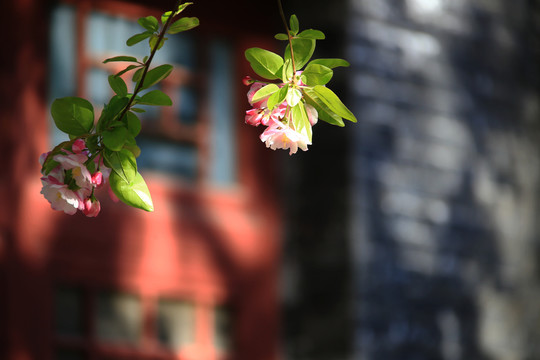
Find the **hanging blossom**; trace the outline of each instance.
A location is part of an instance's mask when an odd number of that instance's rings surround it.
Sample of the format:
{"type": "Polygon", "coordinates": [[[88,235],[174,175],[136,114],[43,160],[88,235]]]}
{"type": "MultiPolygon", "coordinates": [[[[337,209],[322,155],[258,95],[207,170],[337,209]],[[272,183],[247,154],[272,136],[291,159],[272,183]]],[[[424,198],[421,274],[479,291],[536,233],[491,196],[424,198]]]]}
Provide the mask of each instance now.
{"type": "MultiPolygon", "coordinates": [[[[92,168],[96,169],[92,174],[87,167],[90,156],[83,139],[78,139],[73,142],[70,150],[64,149],[62,153],[54,155],[53,159],[58,165],[41,178],[42,186],[41,194],[48,200],[54,210],[62,211],[69,215],[73,215],[79,210],[89,217],[94,217],[98,215],[101,209],[99,200],[94,195],[95,189],[104,185],[107,181],[111,171],[108,167],[104,166],[101,159],[92,159],[92,168]]],[[[40,156],[40,163],[42,166],[50,153],[45,153],[40,156]]]]}
{"type": "MultiPolygon", "coordinates": [[[[267,147],[273,150],[280,149],[289,149],[289,155],[295,154],[299,148],[304,151],[308,151],[308,145],[312,144],[305,132],[299,132],[294,129],[291,108],[299,103],[300,98],[296,99],[288,96],[282,103],[278,104],[271,109],[267,105],[270,95],[256,101],[254,101],[255,94],[266,85],[265,83],[254,81],[247,77],[243,81],[245,85],[251,85],[247,97],[252,109],[246,111],[245,122],[250,125],[255,126],[263,125],[267,127],[260,136],[261,141],[265,143],[267,147]]],[[[308,104],[303,104],[311,127],[317,123],[318,117],[317,110],[312,106],[308,104]]],[[[299,79],[296,85],[301,86],[305,85],[299,79]]],[[[288,86],[288,84],[279,84],[278,87],[288,86]]],[[[297,80],[300,76],[301,72],[297,72],[297,80]]]]}

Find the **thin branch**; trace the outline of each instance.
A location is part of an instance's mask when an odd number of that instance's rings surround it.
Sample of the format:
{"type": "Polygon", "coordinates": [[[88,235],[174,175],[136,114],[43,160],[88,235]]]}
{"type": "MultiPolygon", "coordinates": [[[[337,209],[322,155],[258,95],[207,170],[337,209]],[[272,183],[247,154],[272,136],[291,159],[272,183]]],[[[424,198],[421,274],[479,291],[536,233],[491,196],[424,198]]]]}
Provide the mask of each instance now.
{"type": "MultiPolygon", "coordinates": [[[[173,20],[174,16],[175,10],[172,10],[171,13],[158,36],[158,39],[154,47],[151,51],[150,55],[144,65],[142,75],[128,103],[125,107],[120,114],[119,119],[122,119],[123,117],[132,106],[137,94],[141,91],[146,75],[149,71],[150,65],[158,48],[166,33],[173,20]]],[[[182,0],[179,0],[175,9],[178,9],[182,2],[182,0]]]]}
{"type": "Polygon", "coordinates": [[[296,67],[294,58],[294,54],[293,50],[292,41],[293,38],[290,32],[285,15],[283,9],[281,2],[281,0],[277,0],[280,14],[281,17],[287,33],[290,48],[292,65],[293,67],[293,77],[296,73],[296,67]]]}

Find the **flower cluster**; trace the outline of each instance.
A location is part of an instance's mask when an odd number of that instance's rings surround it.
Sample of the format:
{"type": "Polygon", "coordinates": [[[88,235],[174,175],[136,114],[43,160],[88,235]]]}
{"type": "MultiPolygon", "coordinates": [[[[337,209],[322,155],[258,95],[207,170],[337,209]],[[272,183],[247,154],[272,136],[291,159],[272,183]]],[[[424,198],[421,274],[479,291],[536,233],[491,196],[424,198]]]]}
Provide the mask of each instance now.
{"type": "MultiPolygon", "coordinates": [[[[299,148],[304,151],[308,150],[308,145],[312,145],[306,131],[301,132],[295,129],[294,113],[290,110],[299,104],[302,99],[288,96],[280,103],[275,105],[271,108],[268,107],[268,100],[272,94],[254,99],[257,92],[267,85],[247,78],[243,81],[247,85],[252,84],[246,96],[253,109],[246,111],[245,122],[250,125],[255,126],[263,125],[267,127],[260,136],[261,141],[265,143],[267,147],[273,150],[280,149],[289,149],[289,155],[296,153],[299,148]]],[[[317,123],[318,115],[317,111],[313,106],[304,103],[305,112],[309,121],[309,127],[313,126],[317,123]]],[[[280,84],[276,87],[280,89],[290,84],[280,84]]],[[[298,86],[305,85],[300,81],[298,81],[298,86]]],[[[295,78],[299,79],[300,71],[295,78]]],[[[291,90],[289,94],[295,94],[291,90]]],[[[311,128],[308,133],[311,134],[311,128]]]]}
{"type": "Polygon", "coordinates": [[[46,160],[50,155],[56,166],[46,173],[41,177],[42,187],[41,193],[49,201],[53,209],[63,211],[67,214],[74,215],[79,209],[88,217],[96,217],[100,211],[100,203],[94,195],[94,190],[106,183],[111,171],[110,169],[104,166],[101,160],[91,158],[85,143],[82,139],[78,139],[73,142],[70,150],[64,149],[58,154],[45,153],[41,155],[40,160],[42,166],[46,160]]]}

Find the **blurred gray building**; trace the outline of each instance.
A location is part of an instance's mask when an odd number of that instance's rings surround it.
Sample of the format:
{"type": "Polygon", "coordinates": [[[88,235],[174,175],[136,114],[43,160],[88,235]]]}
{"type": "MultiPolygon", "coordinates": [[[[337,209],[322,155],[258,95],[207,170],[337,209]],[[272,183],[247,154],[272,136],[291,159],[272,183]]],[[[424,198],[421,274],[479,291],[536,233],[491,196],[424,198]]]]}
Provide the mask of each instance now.
{"type": "Polygon", "coordinates": [[[540,359],[540,244],[538,223],[540,135],[539,68],[540,2],[535,0],[356,0],[306,3],[299,1],[288,2],[289,10],[299,16],[301,28],[317,28],[327,33],[327,40],[320,42],[316,57],[345,57],[352,63],[348,70],[335,69],[337,76],[330,84],[340,93],[360,121],[338,130],[321,123],[315,127],[314,146],[294,161],[287,161],[286,192],[288,230],[283,272],[286,331],[284,345],[287,359],[436,360],[511,360],[540,359]]]}

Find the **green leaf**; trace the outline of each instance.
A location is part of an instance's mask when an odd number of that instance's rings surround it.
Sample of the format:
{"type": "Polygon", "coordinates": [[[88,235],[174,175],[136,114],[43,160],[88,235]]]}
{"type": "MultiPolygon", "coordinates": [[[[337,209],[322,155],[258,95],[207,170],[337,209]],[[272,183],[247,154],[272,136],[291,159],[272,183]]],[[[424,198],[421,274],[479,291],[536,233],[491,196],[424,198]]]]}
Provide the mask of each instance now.
{"type": "Polygon", "coordinates": [[[290,31],[293,36],[297,34],[299,30],[299,22],[297,17],[294,13],[290,18],[290,31]]]}
{"type": "Polygon", "coordinates": [[[332,69],[338,67],[347,67],[351,65],[345,60],[337,58],[329,58],[327,59],[316,59],[311,61],[310,63],[312,64],[316,64],[323,65],[327,67],[332,69]]]}
{"type": "Polygon", "coordinates": [[[154,31],[145,31],[145,32],[134,35],[127,40],[126,43],[127,46],[132,46],[152,36],[153,32],[154,31]]]}
{"type": "Polygon", "coordinates": [[[157,67],[148,71],[145,78],[141,89],[146,89],[154,85],[167,77],[173,70],[173,66],[168,64],[157,66],[157,67]]]}
{"type": "Polygon", "coordinates": [[[119,151],[115,151],[105,150],[103,153],[106,165],[112,169],[111,176],[114,172],[119,177],[126,182],[131,182],[135,178],[137,171],[137,166],[135,157],[132,152],[126,149],[122,149],[119,151]]]}
{"type": "Polygon", "coordinates": [[[84,135],[90,131],[94,124],[94,112],[92,104],[86,100],[78,97],[66,97],[57,99],[52,103],[51,110],[51,114],[58,129],[68,134],[76,136],[84,135]]]}
{"type": "Polygon", "coordinates": [[[277,104],[282,104],[285,99],[289,90],[289,86],[283,86],[280,90],[272,94],[269,98],[267,102],[267,105],[268,109],[272,110],[277,104]]]}
{"type": "Polygon", "coordinates": [[[140,119],[132,112],[130,111],[126,113],[126,117],[125,120],[127,128],[131,134],[132,136],[136,136],[140,133],[141,129],[142,128],[140,119]]]}
{"type": "Polygon", "coordinates": [[[171,34],[175,34],[181,32],[189,30],[198,26],[199,24],[199,19],[196,17],[183,17],[173,23],[167,31],[167,33],[171,34]]]}
{"type": "Polygon", "coordinates": [[[123,79],[114,75],[110,75],[108,78],[109,85],[110,85],[112,89],[117,95],[121,97],[125,97],[127,95],[128,91],[127,86],[123,79]]]}
{"type": "Polygon", "coordinates": [[[141,113],[145,113],[146,111],[145,109],[132,107],[130,110],[134,112],[141,113]]]}
{"type": "Polygon", "coordinates": [[[304,88],[303,90],[304,98],[308,104],[312,106],[317,110],[318,114],[318,118],[330,124],[342,127],[345,125],[341,117],[334,113],[318,96],[311,88],[304,88]]]}
{"type": "Polygon", "coordinates": [[[129,66],[114,75],[118,76],[118,77],[131,70],[141,67],[141,65],[129,65],[129,66]]]}
{"type": "Polygon", "coordinates": [[[350,121],[356,122],[357,120],[350,110],[345,106],[339,98],[333,91],[326,87],[319,85],[313,86],[313,91],[325,105],[337,115],[350,121]]]}
{"type": "Polygon", "coordinates": [[[281,75],[281,69],[284,63],[284,61],[282,57],[270,51],[255,47],[246,50],[245,55],[255,73],[264,78],[269,80],[280,79],[281,75]]]}
{"type": "Polygon", "coordinates": [[[161,17],[161,21],[163,25],[167,22],[169,18],[172,14],[172,11],[168,11],[164,13],[163,13],[161,17]]]}
{"type": "Polygon", "coordinates": [[[257,102],[269,96],[279,90],[279,87],[275,84],[268,84],[257,91],[254,95],[252,99],[252,102],[257,102]]]}
{"type": "Polygon", "coordinates": [[[187,3],[180,4],[174,14],[174,15],[178,15],[180,13],[186,8],[190,5],[194,4],[191,2],[185,2],[187,3]]]}
{"type": "Polygon", "coordinates": [[[114,120],[125,107],[130,100],[126,97],[120,97],[116,95],[111,98],[108,104],[106,104],[103,109],[100,117],[97,124],[97,130],[100,131],[108,127],[110,123],[114,120]]]}
{"type": "Polygon", "coordinates": [[[128,129],[120,122],[118,123],[123,125],[121,126],[117,126],[110,130],[104,131],[102,134],[102,141],[106,148],[113,151],[120,151],[126,142],[126,138],[130,135],[128,129]]]}
{"type": "Polygon", "coordinates": [[[138,82],[139,82],[142,76],[142,74],[144,70],[143,68],[139,68],[133,75],[132,77],[132,81],[137,83],[138,82]]]}
{"type": "MultiPolygon", "coordinates": [[[[310,59],[315,49],[315,45],[316,41],[311,39],[304,39],[296,38],[291,40],[293,46],[294,58],[296,70],[300,70],[310,59]]],[[[287,45],[285,52],[285,60],[291,59],[290,45],[287,45]]]]}
{"type": "Polygon", "coordinates": [[[274,36],[276,38],[274,39],[281,40],[288,40],[288,35],[283,33],[279,33],[274,36]]]}
{"type": "Polygon", "coordinates": [[[153,16],[146,16],[148,17],[143,17],[139,18],[137,22],[144,28],[149,31],[154,32],[158,31],[159,27],[157,19],[153,16]]]}
{"type": "Polygon", "coordinates": [[[138,104],[158,106],[172,106],[172,101],[168,95],[159,90],[153,90],[141,96],[137,101],[138,104]]]}
{"type": "Polygon", "coordinates": [[[282,68],[282,80],[284,83],[289,81],[292,78],[293,74],[293,68],[292,63],[290,59],[287,59],[284,64],[282,68]]]}
{"type": "Polygon", "coordinates": [[[306,67],[302,73],[301,78],[302,82],[309,86],[321,85],[325,85],[330,81],[333,75],[333,70],[323,65],[315,64],[311,61],[306,67]]]}
{"type": "Polygon", "coordinates": [[[288,105],[292,107],[294,107],[299,103],[302,98],[302,94],[299,89],[293,88],[287,92],[286,99],[288,105]]]}
{"type": "Polygon", "coordinates": [[[156,48],[156,45],[158,50],[162,48],[166,40],[169,38],[163,37],[159,43],[159,45],[157,45],[157,41],[158,41],[159,37],[159,36],[155,34],[150,38],[149,43],[149,45],[152,50],[156,48]]]}
{"type": "Polygon", "coordinates": [[[309,39],[317,40],[321,40],[325,39],[325,34],[318,30],[308,29],[301,32],[297,35],[298,38],[309,39]]]}
{"type": "Polygon", "coordinates": [[[66,149],[71,150],[74,140],[71,141],[64,141],[55,146],[49,153],[46,158],[42,166],[41,171],[42,174],[47,175],[55,168],[60,164],[52,159],[56,154],[64,153],[63,150],[66,149]]]}
{"type": "Polygon", "coordinates": [[[96,134],[93,135],[88,137],[85,142],[87,147],[90,152],[90,153],[94,154],[94,153],[98,152],[99,148],[98,143],[98,135],[96,134]]]}
{"type": "Polygon", "coordinates": [[[116,62],[138,62],[138,61],[135,57],[129,56],[116,56],[114,57],[108,58],[103,61],[103,63],[116,62]]]}
{"type": "Polygon", "coordinates": [[[297,105],[291,108],[291,112],[292,120],[295,130],[296,131],[306,136],[309,140],[309,142],[312,142],[312,128],[306,111],[305,106],[301,101],[297,105]]]}
{"type": "Polygon", "coordinates": [[[109,178],[110,186],[114,193],[120,200],[126,204],[149,212],[154,211],[153,203],[147,186],[142,176],[137,172],[134,178],[130,181],[126,181],[115,172],[112,172],[109,178]]]}

